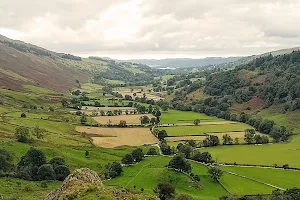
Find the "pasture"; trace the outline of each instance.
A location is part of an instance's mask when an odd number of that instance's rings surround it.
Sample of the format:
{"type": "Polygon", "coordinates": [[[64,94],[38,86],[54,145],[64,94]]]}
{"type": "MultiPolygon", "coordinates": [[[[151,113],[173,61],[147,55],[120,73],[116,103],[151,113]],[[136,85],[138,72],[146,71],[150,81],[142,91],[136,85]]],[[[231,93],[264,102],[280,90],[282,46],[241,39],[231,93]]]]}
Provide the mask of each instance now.
{"type": "Polygon", "coordinates": [[[261,145],[245,145],[223,146],[211,147],[204,149],[213,155],[212,156],[220,162],[228,162],[233,163],[235,162],[243,164],[255,164],[275,166],[273,165],[276,164],[281,166],[287,164],[292,167],[300,167],[300,160],[294,158],[299,158],[300,156],[299,146],[300,142],[300,136],[291,136],[291,141],[287,143],[281,143],[261,145]]]}
{"type": "Polygon", "coordinates": [[[191,195],[196,200],[202,199],[209,200],[216,200],[220,196],[221,196],[227,193],[219,184],[214,182],[209,178],[207,174],[207,170],[206,166],[194,163],[191,163],[193,168],[193,173],[200,175],[200,184],[191,181],[189,177],[183,174],[165,168],[171,158],[159,156],[153,157],[147,157],[141,162],[137,164],[131,166],[125,167],[122,176],[118,177],[114,179],[105,181],[104,184],[110,186],[119,186],[134,190],[134,186],[136,186],[136,190],[145,189],[144,193],[145,192],[153,194],[153,190],[159,182],[169,181],[175,186],[177,194],[183,193],[191,195]]]}
{"type": "Polygon", "coordinates": [[[150,119],[154,117],[153,115],[149,114],[138,114],[134,115],[126,115],[108,116],[101,116],[93,117],[93,119],[97,122],[101,124],[107,124],[110,119],[111,121],[111,123],[114,124],[119,124],[120,120],[125,120],[127,125],[136,125],[141,124],[140,119],[143,116],[148,116],[150,119]]]}
{"type": "Polygon", "coordinates": [[[208,125],[188,126],[182,126],[164,127],[160,127],[159,130],[166,130],[168,134],[168,136],[194,136],[210,134],[217,133],[222,135],[227,133],[228,132],[233,135],[233,132],[237,132],[241,133],[242,132],[246,129],[248,129],[252,128],[252,127],[246,124],[239,123],[235,123],[233,124],[228,124],[208,125]]]}
{"type": "Polygon", "coordinates": [[[81,110],[84,111],[89,112],[96,111],[100,112],[101,110],[106,111],[120,110],[125,111],[127,110],[130,111],[136,110],[136,108],[132,107],[101,107],[87,106],[83,106],[81,110]]]}
{"type": "Polygon", "coordinates": [[[231,174],[225,173],[224,173],[220,181],[223,185],[230,193],[239,195],[243,195],[248,194],[248,195],[257,194],[271,194],[274,189],[275,191],[275,188],[265,185],[261,183],[256,182],[245,178],[236,176],[231,174]]]}
{"type": "Polygon", "coordinates": [[[77,128],[76,126],[76,131],[90,135],[92,139],[94,144],[97,146],[108,148],[113,148],[125,146],[131,146],[131,147],[144,145],[145,144],[154,144],[158,142],[157,138],[153,136],[149,129],[147,128],[106,128],[90,127],[78,126],[77,128]]]}
{"type": "Polygon", "coordinates": [[[299,179],[300,175],[300,171],[289,170],[269,168],[246,167],[242,166],[240,167],[238,166],[222,166],[221,168],[224,170],[236,173],[240,175],[241,175],[259,180],[273,185],[284,189],[295,187],[300,187],[300,183],[299,179]]]}
{"type": "Polygon", "coordinates": [[[206,115],[201,113],[184,111],[172,110],[167,111],[169,112],[163,112],[161,118],[161,124],[170,124],[189,123],[194,123],[195,118],[196,119],[200,119],[201,122],[211,122],[220,121],[224,121],[223,119],[219,119],[219,118],[206,115]]]}

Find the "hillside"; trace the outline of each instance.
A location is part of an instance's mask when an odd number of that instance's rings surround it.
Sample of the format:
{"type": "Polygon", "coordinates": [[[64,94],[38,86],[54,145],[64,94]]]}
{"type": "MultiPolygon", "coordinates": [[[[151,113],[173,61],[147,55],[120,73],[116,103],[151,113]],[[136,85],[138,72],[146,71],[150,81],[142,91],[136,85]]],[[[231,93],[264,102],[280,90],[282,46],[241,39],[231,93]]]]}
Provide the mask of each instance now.
{"type": "Polygon", "coordinates": [[[151,67],[160,68],[184,68],[203,67],[209,65],[216,65],[230,63],[240,59],[240,57],[230,57],[226,58],[220,57],[209,57],[200,59],[182,58],[177,58],[171,59],[173,58],[163,59],[144,59],[124,60],[130,62],[139,63],[151,66],[151,67]]]}
{"type": "Polygon", "coordinates": [[[146,73],[153,73],[149,67],[132,63],[119,63],[114,61],[91,58],[82,58],[68,54],[60,53],[56,53],[31,44],[25,43],[21,41],[13,40],[0,35],[0,88],[9,89],[19,91],[24,91],[24,85],[40,86],[54,91],[65,92],[79,86],[79,84],[93,80],[99,81],[96,76],[101,76],[100,82],[105,82],[110,79],[118,82],[111,82],[114,83],[122,83],[117,81],[131,82],[138,81],[134,79],[127,80],[131,77],[135,77],[135,74],[140,74],[142,77],[138,80],[145,80],[149,76],[143,76],[146,73]]]}

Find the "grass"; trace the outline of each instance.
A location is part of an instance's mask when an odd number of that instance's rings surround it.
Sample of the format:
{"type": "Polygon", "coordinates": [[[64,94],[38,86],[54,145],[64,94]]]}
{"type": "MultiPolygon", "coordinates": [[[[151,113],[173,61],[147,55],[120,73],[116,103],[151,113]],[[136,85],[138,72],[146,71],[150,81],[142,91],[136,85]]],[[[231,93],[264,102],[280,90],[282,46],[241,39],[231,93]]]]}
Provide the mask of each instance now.
{"type": "Polygon", "coordinates": [[[290,137],[289,142],[283,143],[272,144],[264,145],[242,145],[227,147],[229,146],[221,146],[209,148],[205,149],[212,154],[214,158],[222,162],[232,162],[252,164],[271,165],[277,164],[281,166],[287,164],[292,167],[300,167],[300,159],[294,159],[300,157],[299,145],[300,147],[300,127],[299,123],[300,111],[296,111],[285,113],[286,114],[279,113],[276,107],[274,108],[269,108],[258,113],[259,116],[270,119],[274,120],[277,125],[281,125],[286,126],[292,128],[297,135],[290,137]]]}
{"type": "Polygon", "coordinates": [[[0,186],[1,184],[0,191],[0,197],[7,199],[12,198],[16,199],[29,200],[38,200],[42,199],[50,192],[54,190],[60,186],[61,182],[57,181],[53,182],[48,182],[47,184],[48,188],[43,188],[40,186],[40,182],[28,181],[18,179],[4,178],[0,178],[0,186]]]}
{"type": "Polygon", "coordinates": [[[106,82],[108,84],[124,84],[125,82],[124,81],[116,80],[111,80],[107,79],[106,82]]]}
{"type": "Polygon", "coordinates": [[[244,178],[233,175],[226,173],[224,173],[220,180],[223,185],[230,193],[240,195],[244,195],[249,194],[247,195],[256,194],[271,194],[273,190],[275,190],[276,189],[261,183],[258,183],[254,181],[244,178]]]}
{"type": "Polygon", "coordinates": [[[227,124],[209,125],[189,126],[182,126],[166,127],[158,128],[161,130],[163,129],[167,131],[169,137],[170,136],[185,136],[202,135],[206,135],[206,133],[219,133],[221,134],[227,132],[243,131],[246,129],[252,128],[252,127],[246,124],[238,123],[234,124],[227,124]]]}
{"type": "Polygon", "coordinates": [[[216,117],[207,116],[207,115],[201,113],[193,112],[182,111],[174,110],[170,110],[167,112],[163,112],[161,118],[161,124],[165,124],[188,123],[193,123],[195,119],[199,119],[202,121],[223,121],[223,120],[216,117]]]}
{"type": "Polygon", "coordinates": [[[172,183],[175,187],[177,193],[183,193],[188,194],[197,199],[204,199],[211,200],[216,199],[220,196],[227,193],[219,184],[213,182],[207,175],[207,168],[201,164],[192,163],[193,171],[196,174],[200,175],[201,180],[199,185],[191,181],[190,178],[183,174],[165,168],[171,158],[165,157],[157,156],[159,157],[147,157],[141,162],[135,165],[124,168],[123,175],[114,179],[110,180],[104,182],[105,185],[114,186],[120,186],[125,188],[132,189],[136,186],[136,190],[145,189],[145,192],[153,194],[153,190],[159,182],[167,181],[172,183]]]}
{"type": "MultiPolygon", "coordinates": [[[[99,91],[104,87],[98,84],[89,83],[85,83],[83,84],[82,84],[80,89],[79,90],[83,92],[88,93],[99,91]]],[[[76,91],[78,89],[77,87],[76,91]]]]}
{"type": "Polygon", "coordinates": [[[287,170],[279,169],[264,168],[248,167],[240,167],[222,166],[221,168],[227,171],[233,172],[238,174],[241,175],[256,179],[285,189],[295,187],[300,187],[300,180],[299,182],[300,171],[287,170]]]}

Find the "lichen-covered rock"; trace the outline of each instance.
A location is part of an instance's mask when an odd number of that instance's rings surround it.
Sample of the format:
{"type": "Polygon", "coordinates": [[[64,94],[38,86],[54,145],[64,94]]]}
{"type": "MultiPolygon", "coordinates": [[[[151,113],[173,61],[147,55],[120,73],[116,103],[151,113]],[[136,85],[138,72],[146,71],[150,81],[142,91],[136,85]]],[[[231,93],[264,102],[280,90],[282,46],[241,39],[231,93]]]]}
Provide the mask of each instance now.
{"type": "Polygon", "coordinates": [[[92,185],[90,184],[102,186],[102,183],[100,178],[97,173],[87,168],[82,168],[76,170],[65,179],[61,187],[56,190],[56,191],[49,193],[45,199],[46,200],[56,200],[60,199],[60,197],[64,196],[69,193],[71,192],[75,193],[78,188],[78,190],[82,189],[88,185],[92,185]]]}

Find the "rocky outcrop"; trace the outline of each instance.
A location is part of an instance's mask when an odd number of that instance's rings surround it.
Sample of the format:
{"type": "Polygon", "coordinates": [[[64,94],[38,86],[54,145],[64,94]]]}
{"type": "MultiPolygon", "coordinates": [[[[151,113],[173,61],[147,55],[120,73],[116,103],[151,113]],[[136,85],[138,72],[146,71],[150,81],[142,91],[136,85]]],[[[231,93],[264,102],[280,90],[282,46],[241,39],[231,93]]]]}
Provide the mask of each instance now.
{"type": "Polygon", "coordinates": [[[74,190],[79,189],[81,189],[91,184],[96,185],[102,186],[102,183],[100,178],[97,173],[87,168],[82,168],[76,170],[66,178],[61,187],[56,190],[56,191],[49,193],[45,199],[46,200],[57,200],[61,197],[67,195],[70,191],[74,192],[74,190]]]}

